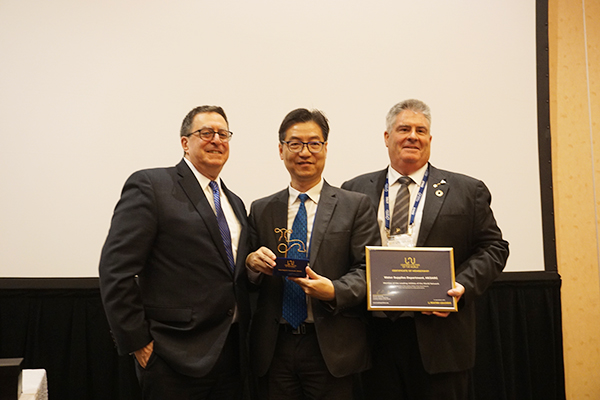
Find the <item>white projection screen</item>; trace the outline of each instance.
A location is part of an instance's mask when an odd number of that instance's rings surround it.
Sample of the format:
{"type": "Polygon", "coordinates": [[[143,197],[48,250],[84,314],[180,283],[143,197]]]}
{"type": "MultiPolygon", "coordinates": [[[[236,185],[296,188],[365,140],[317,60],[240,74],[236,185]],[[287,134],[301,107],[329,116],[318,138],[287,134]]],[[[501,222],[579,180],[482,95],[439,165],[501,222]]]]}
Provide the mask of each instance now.
{"type": "Polygon", "coordinates": [[[97,277],[98,258],[125,179],[137,169],[175,165],[183,156],[178,134],[182,119],[191,108],[208,103],[224,107],[234,134],[229,160],[220,176],[245,202],[248,210],[252,201],[284,188],[290,179],[277,153],[277,130],[285,114],[298,107],[316,108],[326,112],[331,128],[324,179],[336,186],[357,175],[387,167],[387,153],[383,139],[386,112],[396,103],[407,98],[420,98],[432,107],[432,165],[483,179],[493,193],[492,209],[512,249],[506,271],[544,271],[544,262],[538,152],[536,80],[536,8],[534,0],[320,1],[155,1],[1,0],[0,5],[0,137],[2,192],[0,202],[0,278],[97,277]]]}

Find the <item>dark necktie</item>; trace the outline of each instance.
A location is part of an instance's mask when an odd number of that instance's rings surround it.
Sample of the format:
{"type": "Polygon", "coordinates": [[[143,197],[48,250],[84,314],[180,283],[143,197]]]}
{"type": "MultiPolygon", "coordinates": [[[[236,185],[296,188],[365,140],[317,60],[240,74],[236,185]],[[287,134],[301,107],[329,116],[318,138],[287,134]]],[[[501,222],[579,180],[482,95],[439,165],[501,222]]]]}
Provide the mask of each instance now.
{"type": "Polygon", "coordinates": [[[410,193],[408,187],[413,180],[409,177],[403,176],[398,179],[400,186],[396,196],[390,228],[390,235],[395,235],[407,233],[408,223],[410,193]]]}
{"type": "MultiPolygon", "coordinates": [[[[300,286],[293,282],[285,278],[284,283],[282,316],[295,330],[307,317],[306,295],[300,286]]],[[[305,193],[298,195],[301,203],[292,226],[292,231],[289,243],[303,242],[302,249],[308,249],[307,236],[307,214],[304,202],[309,197],[305,193]]],[[[287,253],[287,258],[302,259],[307,259],[307,252],[298,252],[298,246],[293,246],[287,253]]]]}
{"type": "MultiPolygon", "coordinates": [[[[410,197],[410,193],[408,187],[413,180],[409,177],[403,176],[398,179],[400,186],[398,190],[395,202],[391,224],[390,235],[395,235],[407,233],[410,197]]],[[[413,312],[385,311],[386,316],[393,321],[397,319],[401,316],[413,316],[413,312]]]]}
{"type": "Polygon", "coordinates": [[[220,199],[220,193],[218,185],[215,181],[211,181],[209,184],[213,192],[214,202],[219,229],[225,249],[229,262],[229,266],[232,272],[235,270],[235,265],[233,255],[230,231],[224,214],[221,206],[220,199]]]}

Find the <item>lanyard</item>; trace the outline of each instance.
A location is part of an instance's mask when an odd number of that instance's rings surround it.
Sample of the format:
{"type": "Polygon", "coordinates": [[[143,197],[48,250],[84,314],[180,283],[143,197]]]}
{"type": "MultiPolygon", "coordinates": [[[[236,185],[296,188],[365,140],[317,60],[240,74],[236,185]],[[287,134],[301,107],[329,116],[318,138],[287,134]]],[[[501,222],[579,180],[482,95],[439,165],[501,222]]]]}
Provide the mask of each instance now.
{"type": "MultiPolygon", "coordinates": [[[[426,183],[428,179],[429,172],[429,168],[427,168],[422,179],[415,201],[412,208],[410,216],[409,227],[413,225],[417,209],[423,194],[426,183]]],[[[389,196],[389,185],[388,176],[386,176],[386,180],[384,188],[384,210],[385,226],[387,231],[389,232],[390,226],[390,221],[389,196]]]]}

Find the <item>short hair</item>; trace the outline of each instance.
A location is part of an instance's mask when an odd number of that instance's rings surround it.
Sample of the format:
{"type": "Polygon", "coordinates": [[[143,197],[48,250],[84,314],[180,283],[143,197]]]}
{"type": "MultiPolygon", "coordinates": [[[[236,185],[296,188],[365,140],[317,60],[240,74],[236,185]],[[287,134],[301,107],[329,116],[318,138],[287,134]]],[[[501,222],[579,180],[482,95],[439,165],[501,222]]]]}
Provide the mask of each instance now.
{"type": "Polygon", "coordinates": [[[214,112],[220,114],[225,120],[228,126],[228,121],[225,113],[222,107],[216,106],[206,105],[202,105],[204,106],[199,106],[193,109],[187,114],[182,123],[180,132],[180,136],[187,136],[192,132],[188,132],[191,128],[192,123],[196,115],[202,113],[207,113],[214,112]]]}
{"type": "Polygon", "coordinates": [[[386,119],[386,129],[389,133],[393,128],[393,126],[396,120],[397,115],[403,111],[409,110],[415,112],[422,113],[431,125],[431,111],[429,107],[423,102],[419,100],[415,99],[409,99],[398,103],[391,108],[388,113],[386,119]]]}
{"type": "Polygon", "coordinates": [[[298,123],[315,122],[321,129],[325,143],[328,140],[329,126],[326,116],[320,111],[315,109],[311,110],[308,110],[304,108],[298,108],[288,113],[281,124],[279,130],[279,141],[281,142],[285,141],[286,131],[292,126],[298,123]]]}

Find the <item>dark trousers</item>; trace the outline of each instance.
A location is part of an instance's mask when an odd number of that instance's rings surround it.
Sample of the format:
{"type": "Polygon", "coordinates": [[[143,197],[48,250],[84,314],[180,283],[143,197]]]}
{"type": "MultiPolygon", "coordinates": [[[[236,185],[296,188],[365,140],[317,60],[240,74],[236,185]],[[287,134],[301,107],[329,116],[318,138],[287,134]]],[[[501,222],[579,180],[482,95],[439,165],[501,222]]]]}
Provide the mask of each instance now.
{"type": "Polygon", "coordinates": [[[402,317],[393,322],[386,318],[374,318],[373,325],[375,338],[373,368],[362,375],[365,399],[402,400],[467,400],[469,396],[469,371],[464,371],[434,374],[429,374],[424,369],[418,345],[414,319],[410,317],[402,317]]]}
{"type": "Polygon", "coordinates": [[[152,354],[144,370],[136,361],[136,372],[142,391],[143,399],[148,400],[184,399],[195,400],[224,400],[241,399],[243,388],[240,367],[239,332],[236,323],[231,328],[220,356],[212,370],[204,377],[191,377],[183,375],[175,371],[156,354],[152,354]]]}
{"type": "Polygon", "coordinates": [[[339,378],[335,377],[329,372],[321,353],[314,325],[310,324],[303,325],[300,332],[294,330],[288,325],[282,324],[279,331],[275,353],[269,370],[265,376],[259,379],[259,399],[264,400],[306,400],[310,399],[337,400],[345,400],[352,399],[353,377],[349,376],[339,378]]]}

